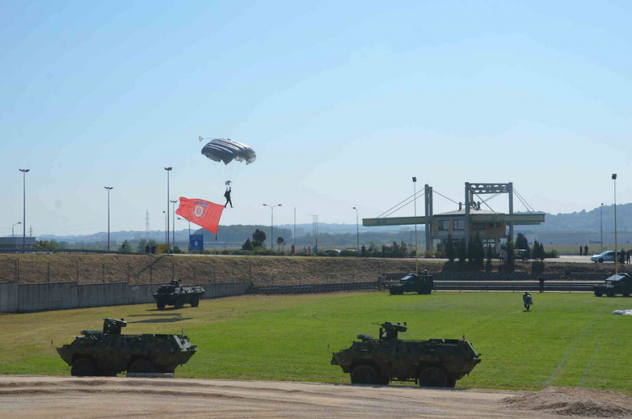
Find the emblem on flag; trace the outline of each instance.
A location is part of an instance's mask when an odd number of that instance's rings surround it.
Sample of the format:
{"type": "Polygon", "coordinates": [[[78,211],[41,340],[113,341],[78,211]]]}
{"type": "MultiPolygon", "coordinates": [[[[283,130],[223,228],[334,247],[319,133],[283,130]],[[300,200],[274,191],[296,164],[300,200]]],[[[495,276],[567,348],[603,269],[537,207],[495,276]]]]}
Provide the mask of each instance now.
{"type": "Polygon", "coordinates": [[[206,212],[208,208],[208,206],[205,202],[196,201],[194,205],[193,211],[193,215],[196,220],[200,220],[199,219],[204,217],[206,212]]]}

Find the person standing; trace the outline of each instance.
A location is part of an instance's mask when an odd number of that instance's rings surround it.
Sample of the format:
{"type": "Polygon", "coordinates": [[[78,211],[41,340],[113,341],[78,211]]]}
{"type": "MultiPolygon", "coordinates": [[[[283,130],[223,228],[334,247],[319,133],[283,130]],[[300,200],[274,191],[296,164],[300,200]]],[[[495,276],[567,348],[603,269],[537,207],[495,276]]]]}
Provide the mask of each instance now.
{"type": "Polygon", "coordinates": [[[584,250],[584,256],[587,256],[588,254],[589,249],[587,245],[585,245],[584,250]]]}
{"type": "Polygon", "coordinates": [[[579,255],[582,256],[583,254],[583,249],[581,245],[579,247],[579,255]]]}
{"type": "Polygon", "coordinates": [[[539,288],[540,288],[539,292],[542,293],[544,292],[544,281],[545,281],[543,277],[541,275],[539,278],[539,288]]]}

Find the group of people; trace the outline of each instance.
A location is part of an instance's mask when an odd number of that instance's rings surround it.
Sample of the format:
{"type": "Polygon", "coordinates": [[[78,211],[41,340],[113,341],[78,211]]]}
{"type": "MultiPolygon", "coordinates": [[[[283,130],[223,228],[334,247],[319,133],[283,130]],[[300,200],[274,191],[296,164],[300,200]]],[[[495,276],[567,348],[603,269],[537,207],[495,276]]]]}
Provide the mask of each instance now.
{"type": "Polygon", "coordinates": [[[619,252],[618,257],[618,262],[621,264],[626,264],[624,263],[630,264],[632,255],[632,250],[627,251],[627,252],[623,249],[619,252]]]}
{"type": "Polygon", "coordinates": [[[583,246],[585,247],[579,246],[579,252],[580,256],[584,255],[587,256],[588,254],[589,249],[587,245],[583,246]]]}

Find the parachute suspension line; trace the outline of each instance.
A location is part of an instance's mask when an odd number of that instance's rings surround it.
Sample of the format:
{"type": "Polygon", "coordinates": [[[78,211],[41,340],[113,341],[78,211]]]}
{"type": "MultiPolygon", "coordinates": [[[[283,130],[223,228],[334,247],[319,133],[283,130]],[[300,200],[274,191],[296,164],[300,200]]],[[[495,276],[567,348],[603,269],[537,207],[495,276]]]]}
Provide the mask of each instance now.
{"type": "Polygon", "coordinates": [[[413,202],[414,198],[418,195],[419,195],[426,190],[425,186],[423,189],[412,195],[408,197],[394,206],[390,208],[381,214],[377,217],[375,218],[380,218],[392,215],[394,213],[413,202]]]}
{"type": "Polygon", "coordinates": [[[536,212],[534,208],[529,204],[528,203],[524,197],[514,188],[515,189],[513,189],[516,194],[516,195],[523,204],[529,213],[530,212],[536,212]]]}

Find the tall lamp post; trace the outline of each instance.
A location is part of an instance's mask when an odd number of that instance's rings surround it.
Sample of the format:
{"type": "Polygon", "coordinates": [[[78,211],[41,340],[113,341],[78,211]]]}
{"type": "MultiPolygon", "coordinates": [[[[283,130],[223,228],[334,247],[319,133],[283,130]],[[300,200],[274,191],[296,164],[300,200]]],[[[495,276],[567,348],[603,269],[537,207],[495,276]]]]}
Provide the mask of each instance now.
{"type": "Polygon", "coordinates": [[[12,225],[12,237],[14,237],[14,229],[15,225],[19,225],[23,223],[22,222],[18,222],[12,225]]]}
{"type": "Polygon", "coordinates": [[[603,251],[603,205],[605,204],[601,203],[600,208],[600,253],[604,252],[603,251]]]}
{"type": "Polygon", "coordinates": [[[172,169],[172,167],[166,167],[164,168],[167,172],[167,207],[166,214],[167,218],[166,229],[166,239],[167,249],[167,253],[168,255],[170,251],[169,240],[169,204],[170,200],[169,185],[169,176],[170,172],[172,169]]]}
{"type": "Polygon", "coordinates": [[[279,207],[283,205],[282,204],[270,205],[264,203],[263,206],[266,206],[270,208],[271,210],[271,235],[270,239],[271,243],[271,249],[274,250],[273,241],[273,210],[275,207],[279,207]]]}
{"type": "Polygon", "coordinates": [[[114,188],[112,187],[105,186],[103,187],[107,190],[108,198],[108,229],[107,246],[107,250],[109,253],[110,249],[110,191],[114,188]]]}
{"type": "Polygon", "coordinates": [[[359,251],[359,224],[358,211],[357,207],[354,206],[353,209],[355,210],[356,214],[356,233],[357,249],[355,250],[359,251]]]}
{"type": "Polygon", "coordinates": [[[25,187],[25,178],[26,174],[31,170],[29,169],[19,169],[23,174],[23,220],[22,225],[23,223],[23,251],[25,254],[26,246],[26,224],[25,219],[26,215],[26,208],[25,187]]]}
{"type": "Polygon", "coordinates": [[[417,179],[413,175],[412,179],[414,187],[414,202],[415,232],[415,249],[416,269],[416,273],[419,274],[418,259],[418,248],[417,225],[417,221],[416,216],[417,218],[416,205],[416,183],[417,179]]]}
{"type": "Polygon", "coordinates": [[[167,216],[167,212],[166,211],[162,211],[165,216],[165,242],[167,242],[168,238],[167,226],[168,226],[167,216]]]}
{"type": "Polygon", "coordinates": [[[617,174],[612,174],[612,177],[614,189],[614,218],[615,246],[615,274],[619,275],[618,274],[618,267],[619,263],[617,249],[617,226],[616,205],[616,184],[617,174]]]}
{"type": "Polygon", "coordinates": [[[171,200],[170,202],[172,203],[173,218],[172,225],[172,242],[175,249],[176,242],[175,241],[175,221],[176,217],[175,212],[175,204],[179,201],[175,200],[171,200]]]}

